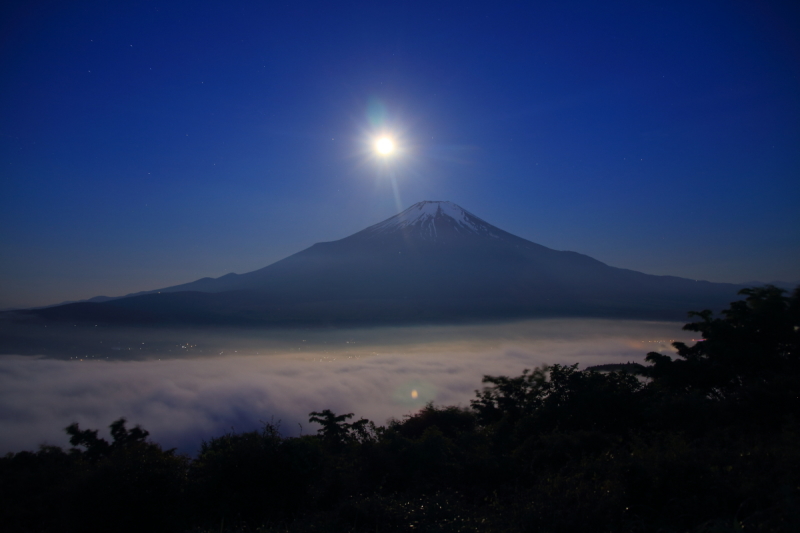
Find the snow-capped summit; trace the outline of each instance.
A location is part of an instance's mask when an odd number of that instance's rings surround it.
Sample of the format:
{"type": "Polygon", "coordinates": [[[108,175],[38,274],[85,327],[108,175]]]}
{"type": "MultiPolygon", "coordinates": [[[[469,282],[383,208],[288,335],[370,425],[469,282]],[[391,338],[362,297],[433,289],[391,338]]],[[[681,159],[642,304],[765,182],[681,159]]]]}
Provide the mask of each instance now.
{"type": "Polygon", "coordinates": [[[417,203],[400,213],[384,221],[367,228],[363,233],[375,237],[398,231],[406,233],[414,233],[425,240],[436,240],[442,232],[473,233],[498,238],[500,230],[454,203],[447,201],[422,201],[417,203]]]}

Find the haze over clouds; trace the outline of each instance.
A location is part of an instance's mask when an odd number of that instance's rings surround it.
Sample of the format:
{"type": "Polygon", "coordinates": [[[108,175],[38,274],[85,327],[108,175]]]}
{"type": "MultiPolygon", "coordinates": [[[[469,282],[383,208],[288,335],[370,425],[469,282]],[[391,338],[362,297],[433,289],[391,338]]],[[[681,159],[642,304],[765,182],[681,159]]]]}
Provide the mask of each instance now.
{"type": "MultiPolygon", "coordinates": [[[[538,365],[580,363],[581,367],[611,362],[642,361],[647,352],[670,350],[670,340],[692,340],[679,323],[571,319],[567,320],[535,320],[493,325],[419,327],[293,332],[282,332],[285,338],[277,344],[277,333],[253,332],[245,339],[242,332],[219,334],[215,342],[236,347],[213,357],[167,357],[167,353],[155,354],[149,360],[76,360],[12,355],[0,357],[0,453],[34,449],[41,443],[69,446],[63,428],[75,420],[84,428],[101,429],[101,435],[107,435],[107,426],[119,416],[150,431],[153,441],[193,454],[201,441],[231,430],[244,431],[258,428],[262,421],[280,421],[283,434],[294,435],[316,431],[308,422],[308,412],[329,408],[338,414],[352,412],[382,425],[389,417],[401,417],[430,401],[442,405],[468,405],[484,374],[517,375],[538,365]],[[273,338],[269,356],[263,354],[269,340],[273,338]],[[285,339],[302,336],[295,345],[285,339]]],[[[151,337],[169,335],[163,331],[150,332],[151,337]]]]}

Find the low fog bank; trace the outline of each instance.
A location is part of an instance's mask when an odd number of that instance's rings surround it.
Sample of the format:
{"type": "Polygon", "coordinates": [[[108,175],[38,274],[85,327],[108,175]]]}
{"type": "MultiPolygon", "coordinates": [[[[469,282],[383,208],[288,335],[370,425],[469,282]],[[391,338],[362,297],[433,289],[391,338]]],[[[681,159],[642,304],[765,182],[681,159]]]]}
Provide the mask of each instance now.
{"type": "MultiPolygon", "coordinates": [[[[103,344],[116,335],[117,342],[106,356],[84,358],[67,350],[36,356],[0,355],[0,453],[35,449],[43,443],[69,447],[63,428],[76,421],[84,428],[101,429],[101,435],[107,435],[107,426],[118,417],[127,417],[129,425],[140,424],[151,433],[151,439],[166,447],[194,454],[203,440],[231,431],[246,431],[258,428],[262,421],[281,421],[281,432],[288,436],[317,431],[308,422],[308,412],[329,408],[338,414],[352,412],[382,425],[390,417],[402,417],[430,401],[440,405],[468,405],[485,374],[515,375],[541,364],[580,364],[581,368],[596,364],[644,360],[647,351],[669,351],[671,340],[691,341],[691,334],[681,330],[682,323],[570,319],[566,320],[537,320],[491,325],[246,332],[187,330],[178,331],[150,330],[103,332],[103,344]],[[161,348],[142,351],[150,343],[161,348]]],[[[88,344],[101,342],[92,336],[88,344]]]]}

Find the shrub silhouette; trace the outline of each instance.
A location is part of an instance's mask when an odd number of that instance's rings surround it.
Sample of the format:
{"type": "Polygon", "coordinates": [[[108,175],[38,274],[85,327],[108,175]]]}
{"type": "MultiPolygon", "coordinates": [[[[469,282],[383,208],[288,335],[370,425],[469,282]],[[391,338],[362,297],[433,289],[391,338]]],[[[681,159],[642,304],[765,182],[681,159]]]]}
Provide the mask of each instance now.
{"type": "Polygon", "coordinates": [[[203,442],[197,458],[193,461],[189,472],[190,486],[190,498],[196,515],[218,524],[223,521],[230,526],[259,522],[267,518],[279,521],[289,520],[308,496],[308,487],[322,464],[320,447],[317,442],[307,439],[284,439],[280,436],[277,425],[265,424],[262,430],[237,434],[231,433],[203,442]]]}

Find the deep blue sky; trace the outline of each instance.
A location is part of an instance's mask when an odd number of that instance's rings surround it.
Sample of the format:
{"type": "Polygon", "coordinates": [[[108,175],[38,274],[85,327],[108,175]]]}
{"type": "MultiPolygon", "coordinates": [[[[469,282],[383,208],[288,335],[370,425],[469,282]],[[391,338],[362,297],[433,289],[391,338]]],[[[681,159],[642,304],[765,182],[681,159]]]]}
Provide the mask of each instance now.
{"type": "Polygon", "coordinates": [[[203,277],[254,270],[317,242],[345,237],[420,200],[451,200],[503,229],[552,248],[582,252],[614,266],[715,281],[800,280],[800,13],[795,2],[588,2],[206,2],[8,2],[0,15],[0,309],[158,288],[203,277]],[[369,140],[380,128],[394,133],[403,149],[390,161],[379,161],[369,151],[369,140]]]}

